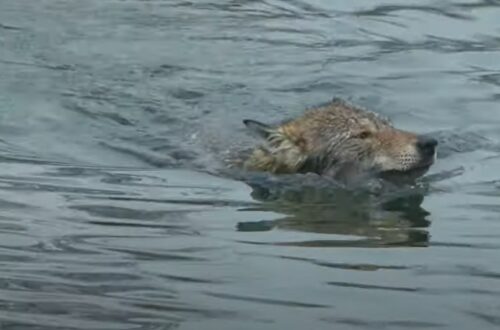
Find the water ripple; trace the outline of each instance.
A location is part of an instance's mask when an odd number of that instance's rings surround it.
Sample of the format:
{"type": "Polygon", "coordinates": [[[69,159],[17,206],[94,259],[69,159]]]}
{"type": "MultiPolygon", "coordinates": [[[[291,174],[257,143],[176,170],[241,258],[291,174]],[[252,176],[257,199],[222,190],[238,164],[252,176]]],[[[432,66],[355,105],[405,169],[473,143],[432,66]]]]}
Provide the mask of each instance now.
{"type": "Polygon", "coordinates": [[[165,1],[0,1],[0,268],[0,329],[251,329],[255,328],[278,329],[416,329],[439,328],[466,329],[498,328],[499,222],[500,118],[495,111],[500,94],[499,37],[500,2],[492,0],[425,2],[394,0],[344,2],[291,0],[165,1]],[[365,189],[345,189],[332,181],[305,175],[278,177],[221,170],[221,161],[233,150],[245,149],[256,142],[240,122],[246,117],[273,123],[288,118],[338,95],[391,118],[398,127],[419,133],[430,133],[439,140],[438,160],[424,179],[411,187],[389,187],[375,181],[365,189]]]}

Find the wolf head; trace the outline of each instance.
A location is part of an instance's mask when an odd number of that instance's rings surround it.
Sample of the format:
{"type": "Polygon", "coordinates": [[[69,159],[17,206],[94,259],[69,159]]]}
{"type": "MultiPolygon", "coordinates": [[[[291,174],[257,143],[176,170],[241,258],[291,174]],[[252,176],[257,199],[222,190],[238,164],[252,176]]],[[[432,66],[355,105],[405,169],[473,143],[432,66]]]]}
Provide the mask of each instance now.
{"type": "Polygon", "coordinates": [[[266,171],[277,173],[302,173],[311,172],[340,179],[362,174],[374,174],[389,178],[396,176],[414,178],[423,175],[435,161],[437,141],[432,138],[397,129],[386,119],[372,112],[357,107],[339,99],[335,99],[328,104],[308,110],[301,117],[276,125],[267,125],[254,120],[244,120],[245,125],[264,139],[264,144],[256,148],[244,163],[244,167],[249,170],[266,171]]]}

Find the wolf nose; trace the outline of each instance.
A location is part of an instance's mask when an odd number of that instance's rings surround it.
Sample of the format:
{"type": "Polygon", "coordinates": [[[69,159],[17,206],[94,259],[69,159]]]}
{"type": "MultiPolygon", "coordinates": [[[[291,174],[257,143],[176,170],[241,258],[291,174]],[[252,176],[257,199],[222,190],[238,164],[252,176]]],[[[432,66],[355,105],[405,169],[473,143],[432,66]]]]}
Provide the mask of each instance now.
{"type": "Polygon", "coordinates": [[[417,147],[425,154],[431,156],[435,153],[436,146],[438,145],[438,141],[436,139],[429,137],[424,136],[420,136],[417,140],[417,147]]]}

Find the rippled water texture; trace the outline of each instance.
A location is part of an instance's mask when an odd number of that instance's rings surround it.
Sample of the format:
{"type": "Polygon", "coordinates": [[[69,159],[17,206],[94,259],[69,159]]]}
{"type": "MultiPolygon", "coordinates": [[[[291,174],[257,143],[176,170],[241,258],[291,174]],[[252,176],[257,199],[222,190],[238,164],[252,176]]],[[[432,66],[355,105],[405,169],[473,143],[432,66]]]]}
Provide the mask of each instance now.
{"type": "Polygon", "coordinates": [[[204,0],[196,1],[166,0],[0,0],[0,329],[99,329],[500,329],[500,317],[500,13],[500,1],[450,1],[204,0]],[[220,160],[228,150],[255,142],[240,123],[245,117],[269,122],[299,114],[305,108],[327,101],[337,95],[390,117],[398,127],[437,136],[440,141],[439,160],[419,186],[376,194],[335,188],[308,177],[239,176],[242,180],[220,174],[220,160]]]}

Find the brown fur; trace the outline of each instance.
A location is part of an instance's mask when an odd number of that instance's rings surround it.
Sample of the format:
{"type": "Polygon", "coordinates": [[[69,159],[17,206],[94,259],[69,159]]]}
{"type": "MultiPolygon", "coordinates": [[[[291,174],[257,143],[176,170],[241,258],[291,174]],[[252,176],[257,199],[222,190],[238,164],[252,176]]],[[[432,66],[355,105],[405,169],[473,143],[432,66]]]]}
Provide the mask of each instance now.
{"type": "Polygon", "coordinates": [[[336,178],[343,179],[366,173],[385,174],[389,175],[396,174],[419,176],[425,173],[434,160],[435,155],[423,154],[417,146],[419,135],[394,128],[389,121],[372,112],[365,110],[339,99],[335,99],[328,104],[307,110],[302,116],[279,125],[271,126],[250,120],[243,121],[248,127],[258,132],[264,139],[264,144],[258,146],[244,159],[240,159],[240,164],[244,169],[252,171],[264,171],[278,174],[311,172],[336,178]]]}

